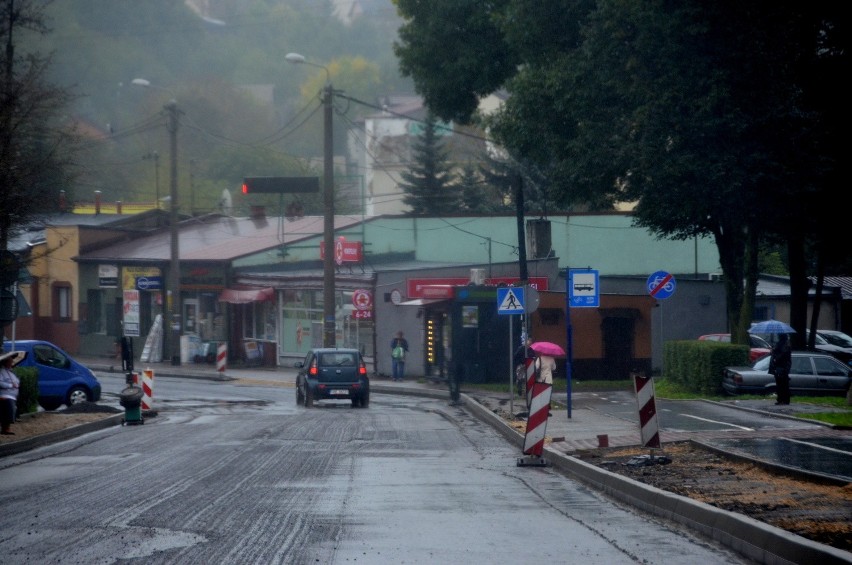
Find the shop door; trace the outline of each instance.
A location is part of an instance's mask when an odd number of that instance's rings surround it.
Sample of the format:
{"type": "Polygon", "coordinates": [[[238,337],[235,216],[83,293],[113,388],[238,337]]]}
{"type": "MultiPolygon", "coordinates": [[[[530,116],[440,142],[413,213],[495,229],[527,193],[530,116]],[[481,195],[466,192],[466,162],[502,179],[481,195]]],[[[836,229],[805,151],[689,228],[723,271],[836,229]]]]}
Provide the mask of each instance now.
{"type": "Polygon", "coordinates": [[[198,330],[197,322],[198,322],[198,299],[185,299],[183,302],[183,310],[184,334],[195,334],[198,330]]]}
{"type": "Polygon", "coordinates": [[[634,319],[627,317],[607,317],[602,321],[603,339],[604,343],[603,378],[607,380],[622,380],[629,379],[631,370],[634,364],[634,319]]]}

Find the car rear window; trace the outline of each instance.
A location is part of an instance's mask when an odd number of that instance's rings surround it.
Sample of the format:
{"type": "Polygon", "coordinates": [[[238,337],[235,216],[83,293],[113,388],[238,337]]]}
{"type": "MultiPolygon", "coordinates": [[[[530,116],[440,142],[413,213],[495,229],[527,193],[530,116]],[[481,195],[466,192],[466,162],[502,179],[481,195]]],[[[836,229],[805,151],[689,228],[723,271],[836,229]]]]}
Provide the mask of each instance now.
{"type": "Polygon", "coordinates": [[[355,366],[357,362],[356,355],[353,353],[347,353],[336,352],[332,353],[325,353],[320,356],[320,364],[323,366],[355,366]]]}

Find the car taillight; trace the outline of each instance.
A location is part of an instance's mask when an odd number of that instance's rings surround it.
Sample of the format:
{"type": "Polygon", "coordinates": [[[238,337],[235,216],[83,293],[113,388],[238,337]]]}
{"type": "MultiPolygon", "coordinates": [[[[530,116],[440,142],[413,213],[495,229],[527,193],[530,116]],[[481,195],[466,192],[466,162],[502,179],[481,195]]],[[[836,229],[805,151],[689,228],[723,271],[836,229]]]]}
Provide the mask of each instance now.
{"type": "Polygon", "coordinates": [[[312,376],[316,376],[318,373],[318,371],[316,366],[313,366],[309,368],[309,374],[312,376]]]}
{"type": "Polygon", "coordinates": [[[362,364],[359,368],[359,375],[365,376],[367,374],[367,370],[365,365],[362,364]]]}

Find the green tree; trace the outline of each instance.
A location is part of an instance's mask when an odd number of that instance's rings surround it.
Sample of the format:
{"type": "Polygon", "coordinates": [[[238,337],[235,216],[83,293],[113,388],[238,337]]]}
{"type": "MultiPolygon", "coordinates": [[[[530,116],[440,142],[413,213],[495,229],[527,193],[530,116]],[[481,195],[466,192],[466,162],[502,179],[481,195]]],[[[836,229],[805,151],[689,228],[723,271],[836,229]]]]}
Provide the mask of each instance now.
{"type": "Polygon", "coordinates": [[[433,215],[438,216],[458,212],[460,203],[459,192],[454,184],[454,175],[451,171],[451,164],[448,160],[448,152],[437,133],[435,117],[430,113],[424,122],[422,134],[415,139],[412,150],[412,163],[409,170],[401,173],[402,181],[400,186],[406,194],[402,202],[411,207],[411,213],[415,215],[433,215]]]}
{"type": "Polygon", "coordinates": [[[59,190],[66,187],[71,171],[74,142],[72,125],[63,121],[63,108],[72,98],[67,91],[49,84],[44,78],[51,59],[37,52],[20,54],[16,52],[18,36],[29,33],[44,34],[46,30],[42,4],[25,0],[14,2],[7,0],[0,7],[0,41],[6,46],[0,58],[2,65],[0,72],[0,197],[0,250],[6,250],[11,234],[59,207],[59,190]]]}
{"type": "Polygon", "coordinates": [[[477,214],[481,213],[485,214],[499,210],[504,207],[503,202],[499,198],[495,191],[488,191],[489,187],[485,185],[475,165],[469,162],[462,167],[458,177],[456,186],[460,194],[461,202],[460,210],[465,212],[477,214]]]}
{"type": "Polygon", "coordinates": [[[793,293],[793,325],[802,330],[807,294],[803,249],[809,239],[819,248],[826,239],[810,220],[825,221],[824,203],[836,188],[837,135],[849,112],[827,94],[832,75],[846,62],[846,19],[836,7],[786,1],[745,6],[731,2],[683,2],[610,0],[553,2],[539,8],[534,0],[506,0],[487,3],[442,1],[425,7],[412,0],[396,0],[405,22],[396,48],[403,72],[410,74],[431,108],[441,117],[474,118],[472,100],[502,87],[510,93],[502,112],[488,122],[495,137],[515,155],[548,170],[549,190],[562,204],[583,203],[600,209],[618,202],[636,201],[635,220],[663,237],[682,239],[710,235],[716,242],[727,286],[728,313],[734,335],[742,341],[751,316],[761,242],[774,235],[788,243],[793,293]],[[472,32],[497,37],[493,44],[466,45],[472,32]],[[455,26],[438,26],[450,13],[455,26]],[[492,72],[473,72],[481,65],[492,72]]]}

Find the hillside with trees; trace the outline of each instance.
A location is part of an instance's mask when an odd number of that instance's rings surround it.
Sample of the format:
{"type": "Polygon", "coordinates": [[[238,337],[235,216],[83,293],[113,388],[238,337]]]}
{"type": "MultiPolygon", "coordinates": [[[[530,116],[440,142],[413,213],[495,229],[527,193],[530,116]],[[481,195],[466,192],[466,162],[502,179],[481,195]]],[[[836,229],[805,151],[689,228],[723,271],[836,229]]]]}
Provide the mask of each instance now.
{"type": "MultiPolygon", "coordinates": [[[[409,81],[400,78],[392,45],[400,21],[391,2],[362,1],[363,12],[348,21],[336,16],[332,2],[305,2],[301,0],[258,0],[191,2],[164,0],[93,2],[89,0],[65,0],[47,3],[44,12],[49,33],[41,37],[16,37],[21,49],[54,54],[45,78],[74,95],[73,103],[65,110],[68,121],[77,122],[85,138],[78,161],[80,172],[73,193],[78,200],[91,201],[97,189],[105,201],[152,201],[168,193],[169,140],[163,106],[174,98],[179,108],[178,163],[182,212],[202,213],[217,210],[224,188],[234,194],[235,207],[247,206],[238,193],[242,177],[249,175],[291,175],[316,174],[308,159],[322,154],[322,115],[318,93],[327,78],[323,68],[287,63],[284,54],[297,51],[313,63],[326,67],[335,86],[354,97],[372,101],[384,91],[413,90],[409,81]],[[146,88],[134,84],[134,79],[143,79],[151,85],[146,88]]],[[[354,120],[370,109],[341,103],[336,109],[354,120]]],[[[321,210],[318,199],[305,199],[307,214],[321,210]]],[[[335,137],[336,150],[342,151],[346,134],[339,127],[335,137]]]]}

